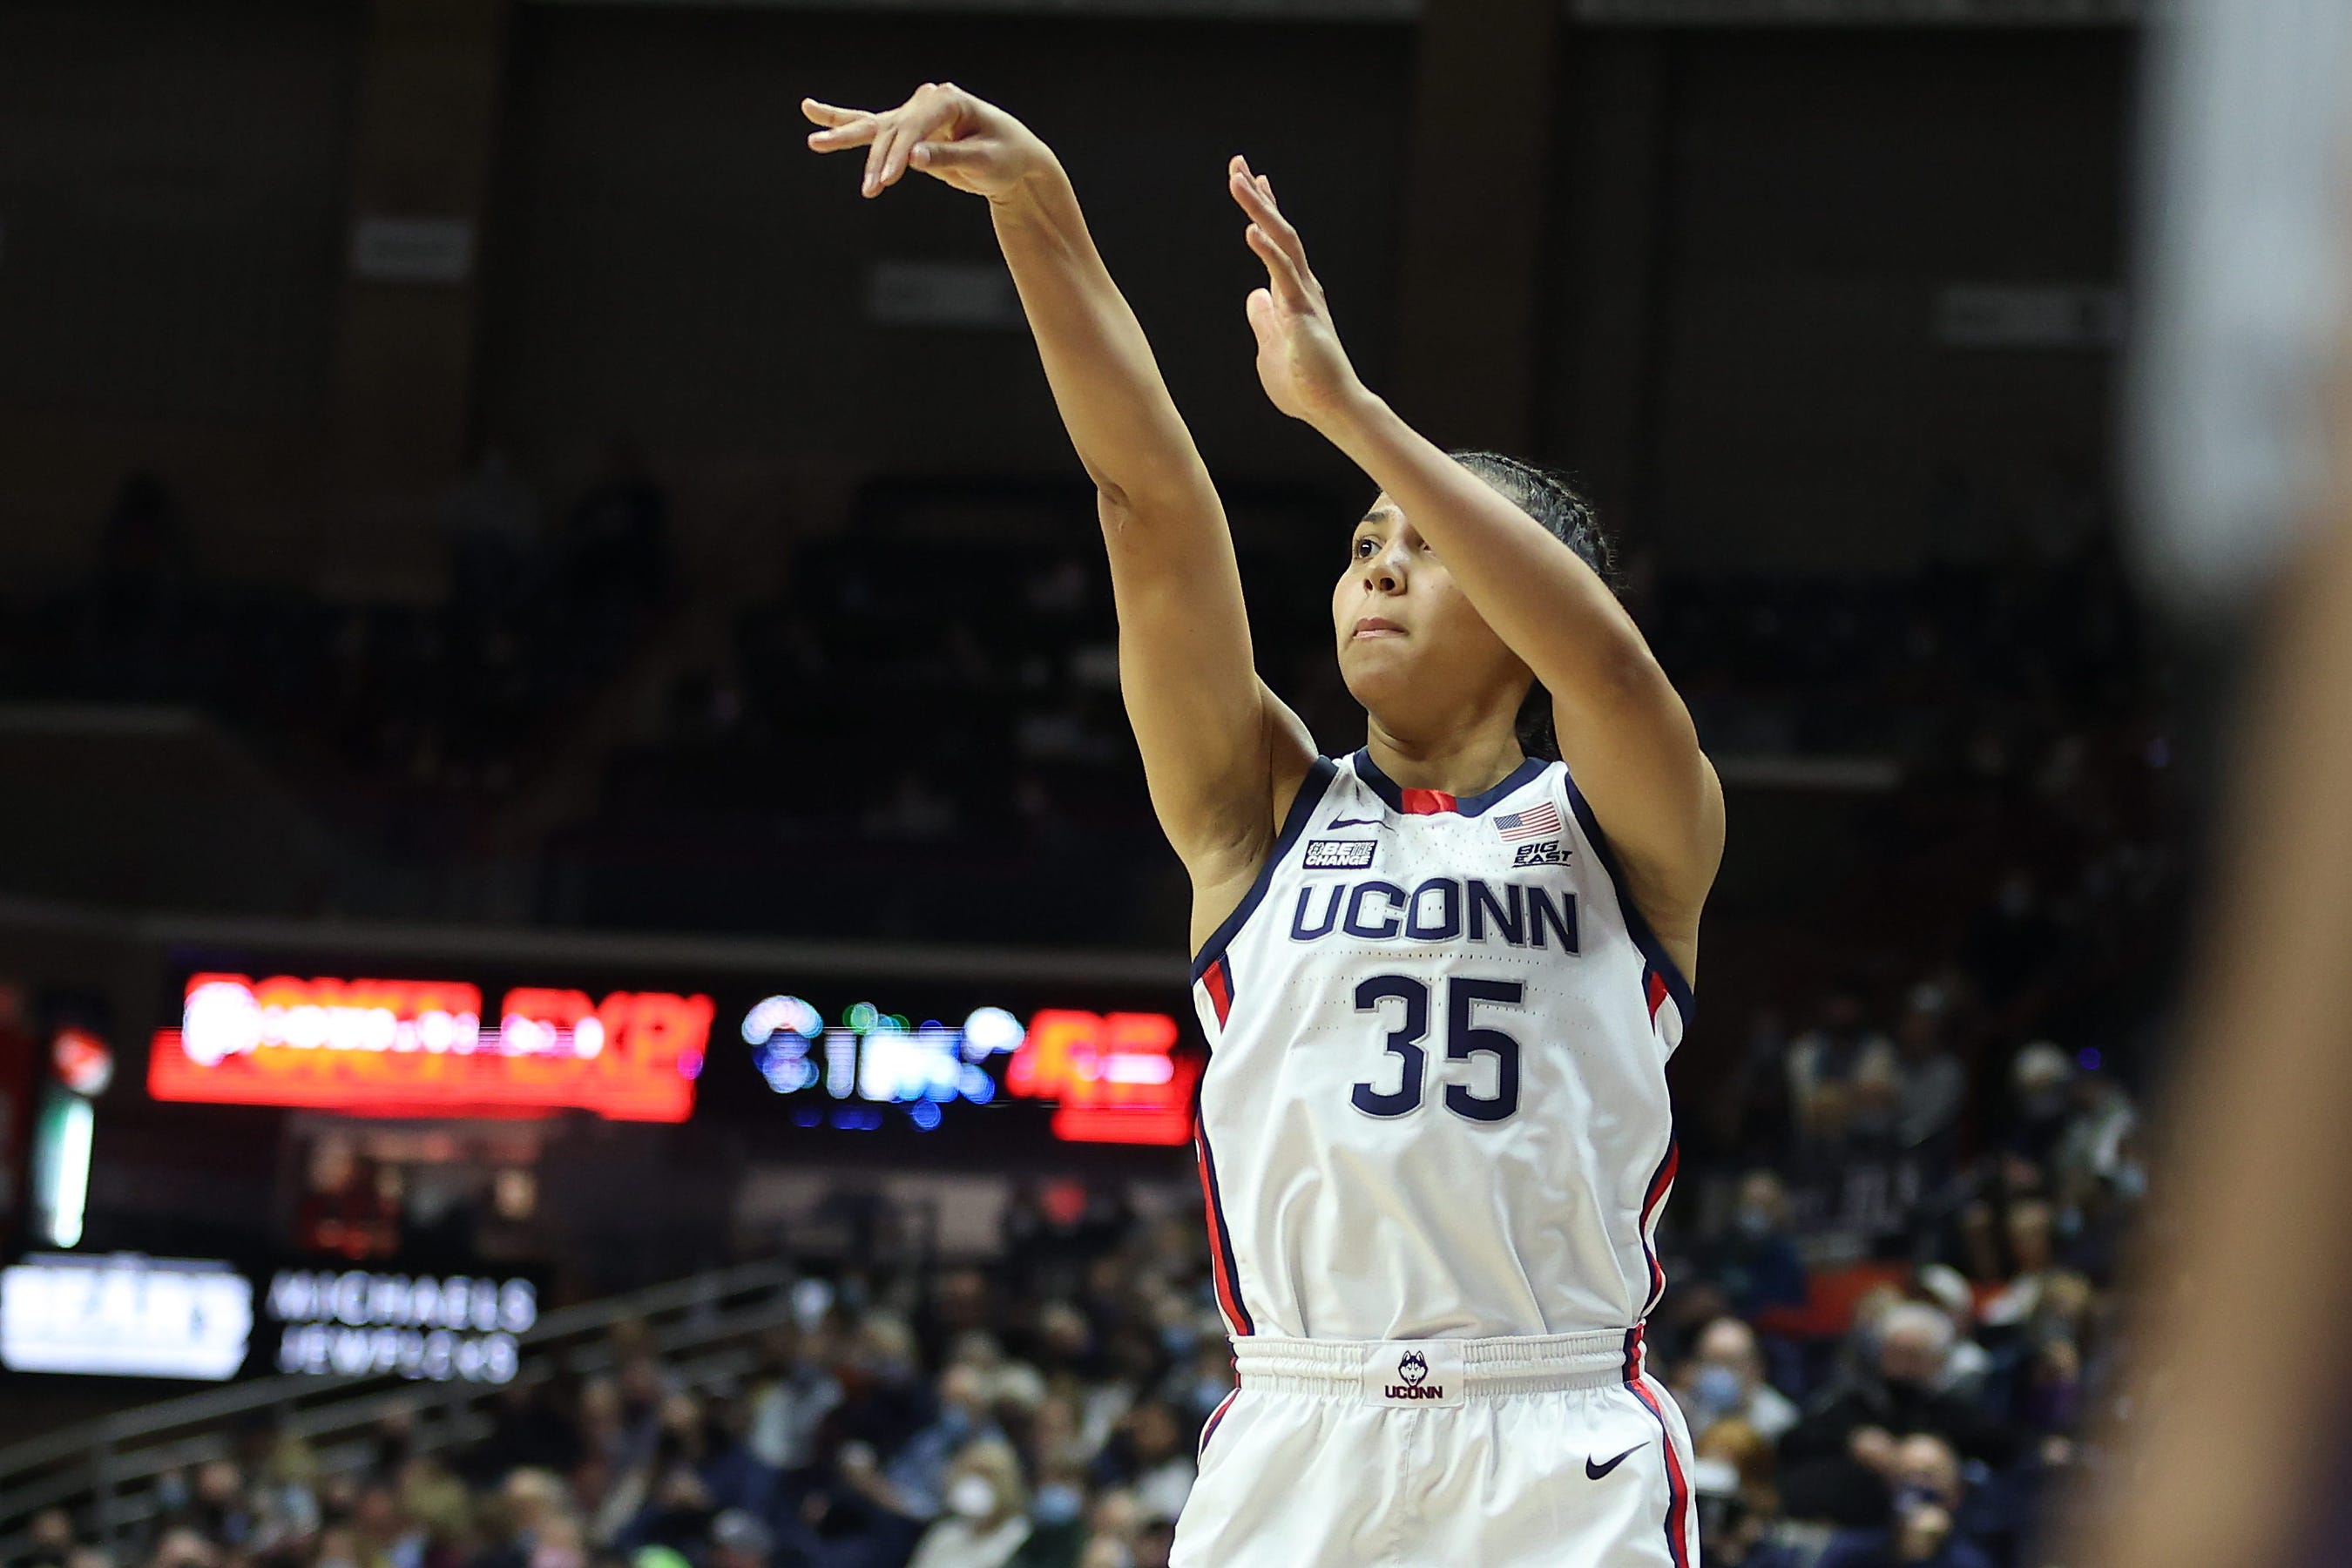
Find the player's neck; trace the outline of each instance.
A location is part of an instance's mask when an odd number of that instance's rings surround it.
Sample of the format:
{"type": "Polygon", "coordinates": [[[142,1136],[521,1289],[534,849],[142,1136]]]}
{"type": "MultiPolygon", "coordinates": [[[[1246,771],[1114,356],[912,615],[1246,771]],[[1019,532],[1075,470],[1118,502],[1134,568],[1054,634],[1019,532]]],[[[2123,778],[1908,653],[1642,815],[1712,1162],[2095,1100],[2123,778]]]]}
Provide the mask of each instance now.
{"type": "Polygon", "coordinates": [[[1504,781],[1526,758],[1515,734],[1479,728],[1428,736],[1399,736],[1387,731],[1375,718],[1368,725],[1367,749],[1374,763],[1400,787],[1443,792],[1459,797],[1475,796],[1504,781]]]}

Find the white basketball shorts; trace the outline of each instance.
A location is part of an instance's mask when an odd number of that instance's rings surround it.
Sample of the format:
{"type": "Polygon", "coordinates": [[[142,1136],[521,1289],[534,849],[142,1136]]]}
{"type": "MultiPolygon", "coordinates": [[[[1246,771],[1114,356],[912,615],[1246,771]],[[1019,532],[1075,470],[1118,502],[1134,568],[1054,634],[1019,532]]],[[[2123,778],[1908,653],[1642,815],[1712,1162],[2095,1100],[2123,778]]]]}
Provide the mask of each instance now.
{"type": "Polygon", "coordinates": [[[1386,1342],[1245,1337],[1234,1342],[1240,1385],[1203,1427],[1199,1476],[1178,1525],[1171,1568],[1698,1568],[1689,1433],[1670,1394],[1644,1373],[1639,1330],[1591,1334],[1386,1342]]]}

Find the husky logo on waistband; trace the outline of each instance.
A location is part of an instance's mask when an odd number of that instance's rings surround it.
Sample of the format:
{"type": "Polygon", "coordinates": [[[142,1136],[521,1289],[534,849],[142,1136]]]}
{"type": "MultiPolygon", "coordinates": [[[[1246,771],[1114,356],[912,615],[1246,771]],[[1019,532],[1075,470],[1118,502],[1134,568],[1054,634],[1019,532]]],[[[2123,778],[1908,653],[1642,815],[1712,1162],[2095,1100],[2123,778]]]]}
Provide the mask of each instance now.
{"type": "Polygon", "coordinates": [[[1302,863],[1306,869],[1363,869],[1371,868],[1377,845],[1376,840],[1345,840],[1322,839],[1309,841],[1302,863]]]}
{"type": "Polygon", "coordinates": [[[1391,1399],[1419,1399],[1440,1400],[1445,1396],[1443,1386],[1428,1384],[1429,1368],[1423,1354],[1417,1351],[1409,1351],[1400,1359],[1397,1374],[1401,1382],[1388,1386],[1384,1392],[1391,1399]]]}

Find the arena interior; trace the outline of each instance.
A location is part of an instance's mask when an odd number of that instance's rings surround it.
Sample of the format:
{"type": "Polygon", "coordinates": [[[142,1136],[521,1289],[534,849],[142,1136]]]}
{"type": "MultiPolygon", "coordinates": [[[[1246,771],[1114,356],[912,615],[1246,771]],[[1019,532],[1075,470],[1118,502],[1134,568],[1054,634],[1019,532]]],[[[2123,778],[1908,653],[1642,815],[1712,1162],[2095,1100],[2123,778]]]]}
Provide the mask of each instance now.
{"type": "Polygon", "coordinates": [[[1722,776],[1729,826],[1696,1016],[1671,1067],[1680,1155],[1648,1356],[1686,1415],[1708,1568],[2050,1568],[2054,1503],[2100,1466],[2149,1169],[2142,1113],[2168,1058],[2210,756],[2197,744],[2211,682],[2135,581],[2116,458],[2134,251],[2144,8],[2096,0],[14,0],[0,8],[0,1561],[81,1568],[1163,1568],[1204,1422],[1232,1390],[1190,1120],[1205,1050],[1186,982],[1186,879],[1155,825],[1126,717],[1093,488],[1073,458],[982,210],[922,179],[866,202],[848,166],[809,155],[799,99],[880,105],[950,79],[1012,110],[1054,143],[1227,502],[1262,674],[1338,755],[1364,736],[1329,655],[1328,585],[1372,487],[1259,393],[1241,301],[1261,278],[1222,183],[1232,153],[1276,173],[1367,379],[1434,437],[1568,468],[1618,539],[1623,592],[1722,776]]]}

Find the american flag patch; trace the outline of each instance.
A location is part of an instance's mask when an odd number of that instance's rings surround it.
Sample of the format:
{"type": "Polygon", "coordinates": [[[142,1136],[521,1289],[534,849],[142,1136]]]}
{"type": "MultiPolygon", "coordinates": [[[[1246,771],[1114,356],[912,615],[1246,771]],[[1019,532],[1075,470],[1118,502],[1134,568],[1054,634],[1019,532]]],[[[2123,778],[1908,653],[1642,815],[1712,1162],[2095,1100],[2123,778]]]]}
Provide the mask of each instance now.
{"type": "Polygon", "coordinates": [[[1506,842],[1545,837],[1559,833],[1563,827],[1558,807],[1549,801],[1523,811],[1497,816],[1492,820],[1506,842]]]}

